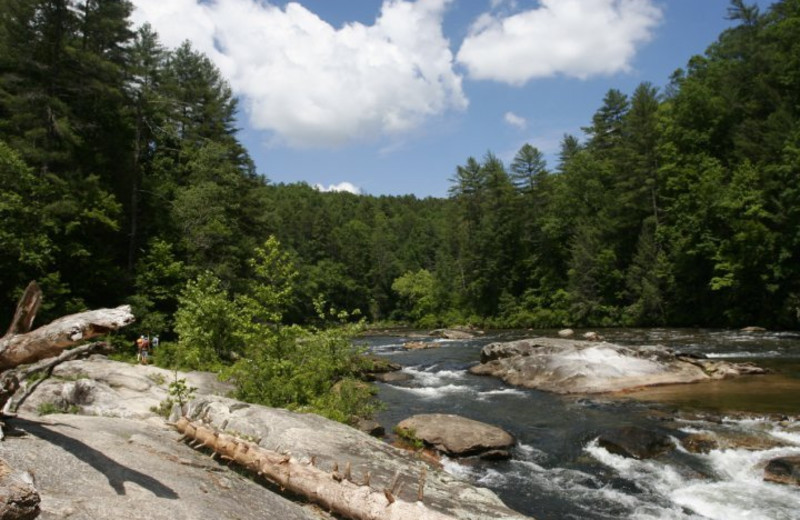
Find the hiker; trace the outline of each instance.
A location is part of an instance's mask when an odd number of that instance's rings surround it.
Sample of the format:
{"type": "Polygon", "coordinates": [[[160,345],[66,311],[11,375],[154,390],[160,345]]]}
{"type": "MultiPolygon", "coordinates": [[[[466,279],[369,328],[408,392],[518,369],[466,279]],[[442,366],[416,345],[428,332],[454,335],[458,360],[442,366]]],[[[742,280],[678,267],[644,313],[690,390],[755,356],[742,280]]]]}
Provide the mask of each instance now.
{"type": "Polygon", "coordinates": [[[138,352],[137,359],[141,364],[148,364],[148,359],[150,344],[150,339],[143,334],[137,341],[138,352]]]}

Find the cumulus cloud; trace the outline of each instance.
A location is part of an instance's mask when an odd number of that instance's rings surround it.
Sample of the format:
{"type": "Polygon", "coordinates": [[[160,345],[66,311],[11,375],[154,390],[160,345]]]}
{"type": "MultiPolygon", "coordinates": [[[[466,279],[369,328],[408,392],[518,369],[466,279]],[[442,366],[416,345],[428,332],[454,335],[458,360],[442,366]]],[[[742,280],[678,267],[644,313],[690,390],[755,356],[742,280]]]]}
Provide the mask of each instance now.
{"type": "Polygon", "coordinates": [[[261,0],[135,0],[135,22],[149,21],[167,46],[176,46],[186,39],[211,58],[230,82],[235,93],[242,98],[252,127],[272,131],[279,143],[297,147],[335,147],[358,139],[400,134],[418,127],[429,118],[451,110],[465,109],[468,103],[461,85],[462,77],[453,70],[453,56],[442,30],[442,18],[450,0],[385,0],[373,25],[352,22],[335,28],[299,3],[291,2],[282,8],[261,0]]]}
{"type": "Polygon", "coordinates": [[[347,182],[340,182],[342,183],[330,185],[326,187],[320,184],[315,184],[315,189],[322,192],[347,192],[355,194],[361,194],[361,189],[351,183],[347,182]]]}
{"type": "Polygon", "coordinates": [[[505,113],[504,118],[506,123],[519,129],[525,129],[527,126],[527,120],[523,117],[509,111],[505,113]]]}
{"type": "Polygon", "coordinates": [[[652,0],[540,0],[538,7],[508,15],[484,13],[472,25],[457,54],[457,61],[466,67],[471,78],[497,81],[515,85],[522,85],[531,80],[560,74],[583,79],[596,75],[609,74],[629,70],[638,45],[650,40],[651,32],[661,19],[661,11],[652,0]]]}

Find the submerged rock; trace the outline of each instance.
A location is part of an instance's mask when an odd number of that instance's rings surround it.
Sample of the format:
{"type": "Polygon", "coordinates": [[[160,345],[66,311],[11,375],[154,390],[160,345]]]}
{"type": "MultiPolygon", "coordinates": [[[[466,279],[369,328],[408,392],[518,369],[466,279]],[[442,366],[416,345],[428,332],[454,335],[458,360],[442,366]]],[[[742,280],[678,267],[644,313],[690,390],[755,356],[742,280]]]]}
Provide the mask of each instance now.
{"type": "Polygon", "coordinates": [[[413,341],[411,342],[407,342],[402,346],[407,350],[420,350],[425,349],[436,348],[440,347],[440,344],[431,342],[417,341],[413,341]]]}
{"type": "Polygon", "coordinates": [[[598,438],[598,444],[610,452],[615,454],[637,459],[651,459],[674,449],[674,445],[670,437],[665,434],[633,426],[628,426],[603,432],[598,438]]]}
{"type": "Polygon", "coordinates": [[[371,374],[371,380],[386,383],[391,383],[404,382],[413,379],[412,375],[406,372],[389,372],[385,373],[371,374]]]}
{"type": "Polygon", "coordinates": [[[680,440],[682,445],[687,451],[694,453],[701,453],[708,454],[711,450],[719,449],[719,442],[711,435],[703,433],[693,433],[680,440]]]}
{"type": "Polygon", "coordinates": [[[621,391],[655,385],[698,382],[747,374],[765,373],[766,371],[749,363],[740,364],[714,360],[684,358],[676,355],[670,349],[660,346],[631,347],[602,342],[555,338],[535,338],[504,343],[495,343],[485,346],[481,352],[481,364],[471,367],[470,372],[476,375],[490,375],[501,378],[509,384],[563,394],[578,393],[601,393],[621,391]]]}
{"type": "Polygon", "coordinates": [[[770,460],[767,464],[764,471],[764,480],[777,483],[793,485],[800,485],[800,456],[788,456],[770,460]]]}
{"type": "Polygon", "coordinates": [[[450,456],[464,456],[477,455],[493,459],[505,459],[510,458],[510,453],[506,450],[515,444],[513,436],[501,428],[477,421],[452,414],[421,414],[413,416],[402,421],[397,425],[398,430],[405,431],[439,451],[450,456]]]}

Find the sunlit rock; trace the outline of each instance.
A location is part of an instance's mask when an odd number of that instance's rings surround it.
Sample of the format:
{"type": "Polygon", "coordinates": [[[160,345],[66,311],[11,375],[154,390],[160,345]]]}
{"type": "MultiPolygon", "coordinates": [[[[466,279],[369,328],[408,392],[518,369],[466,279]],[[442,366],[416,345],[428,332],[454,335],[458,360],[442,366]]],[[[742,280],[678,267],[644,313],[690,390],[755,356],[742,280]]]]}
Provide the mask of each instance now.
{"type": "Polygon", "coordinates": [[[766,371],[749,363],[732,363],[724,361],[687,358],[675,355],[670,349],[660,346],[630,347],[603,342],[553,338],[534,338],[505,343],[495,343],[485,346],[481,353],[481,364],[471,367],[470,372],[476,375],[490,375],[498,377],[513,385],[543,390],[562,394],[615,392],[656,385],[699,382],[748,374],[758,374],[766,371]]]}
{"type": "Polygon", "coordinates": [[[477,421],[452,414],[420,414],[401,421],[397,426],[398,431],[403,431],[441,452],[448,455],[457,456],[484,455],[489,458],[495,459],[510,458],[510,454],[506,450],[515,444],[513,436],[501,428],[477,421]]]}

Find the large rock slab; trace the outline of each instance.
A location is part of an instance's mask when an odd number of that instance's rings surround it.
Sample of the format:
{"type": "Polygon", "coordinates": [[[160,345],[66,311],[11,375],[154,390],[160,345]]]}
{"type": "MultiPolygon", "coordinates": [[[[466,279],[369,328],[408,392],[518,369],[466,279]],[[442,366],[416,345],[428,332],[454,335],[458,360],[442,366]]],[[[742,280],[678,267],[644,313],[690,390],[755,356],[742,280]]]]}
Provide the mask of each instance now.
{"type": "Polygon", "coordinates": [[[509,384],[563,394],[580,393],[602,393],[620,391],[655,385],[692,383],[747,374],[765,373],[766,371],[748,363],[737,364],[723,361],[691,358],[676,355],[668,348],[661,346],[648,346],[630,347],[603,342],[587,341],[559,338],[534,338],[518,341],[491,344],[484,347],[481,353],[481,364],[471,367],[470,372],[477,375],[489,375],[501,378],[509,384]]]}
{"type": "Polygon", "coordinates": [[[41,418],[23,415],[8,422],[12,428],[0,446],[0,457],[16,468],[33,474],[41,499],[41,519],[118,520],[124,519],[165,520],[226,519],[255,520],[278,518],[285,520],[318,520],[332,518],[317,508],[293,502],[265,488],[254,480],[241,474],[178,441],[179,434],[159,419],[140,420],[58,414],[41,418]]]}
{"type": "Polygon", "coordinates": [[[314,460],[317,467],[333,471],[333,467],[349,467],[354,479],[359,481],[369,472],[371,486],[376,489],[390,488],[395,475],[399,475],[400,498],[412,502],[416,500],[420,474],[426,474],[424,494],[425,506],[464,520],[520,519],[527,518],[509,509],[492,491],[469,484],[430,465],[413,454],[384,443],[350,427],[312,414],[303,414],[242,403],[234,400],[215,396],[202,396],[190,402],[186,415],[190,420],[203,422],[219,430],[238,435],[267,449],[289,454],[299,460],[314,460]]]}
{"type": "Polygon", "coordinates": [[[513,436],[504,430],[498,427],[463,417],[450,414],[422,414],[413,416],[402,421],[397,425],[398,430],[404,431],[441,452],[451,456],[462,456],[479,455],[489,452],[497,457],[511,447],[515,442],[513,436]]]}
{"type": "MultiPolygon", "coordinates": [[[[95,356],[90,359],[66,362],[56,367],[51,378],[41,383],[37,389],[23,404],[21,411],[35,414],[42,404],[50,404],[60,410],[75,409],[82,414],[138,419],[156,416],[152,410],[168,397],[169,383],[175,380],[175,372],[148,365],[129,364],[110,360],[100,356],[95,356]]],[[[176,377],[186,379],[188,385],[197,388],[197,394],[228,394],[232,389],[231,385],[218,381],[215,375],[204,372],[181,373],[176,377]]]]}

